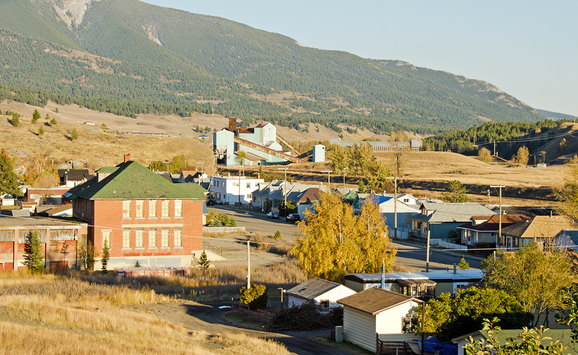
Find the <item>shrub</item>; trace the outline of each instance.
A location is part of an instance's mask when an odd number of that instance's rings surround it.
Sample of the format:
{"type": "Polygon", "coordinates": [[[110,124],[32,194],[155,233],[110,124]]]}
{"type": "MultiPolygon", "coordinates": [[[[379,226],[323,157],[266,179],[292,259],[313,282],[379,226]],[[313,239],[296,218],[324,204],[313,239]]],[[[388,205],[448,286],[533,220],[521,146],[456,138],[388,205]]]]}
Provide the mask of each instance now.
{"type": "Polygon", "coordinates": [[[249,305],[249,308],[253,310],[255,309],[266,308],[268,299],[268,296],[266,292],[266,286],[262,284],[252,284],[249,290],[245,285],[239,290],[240,296],[240,303],[249,305]]]}

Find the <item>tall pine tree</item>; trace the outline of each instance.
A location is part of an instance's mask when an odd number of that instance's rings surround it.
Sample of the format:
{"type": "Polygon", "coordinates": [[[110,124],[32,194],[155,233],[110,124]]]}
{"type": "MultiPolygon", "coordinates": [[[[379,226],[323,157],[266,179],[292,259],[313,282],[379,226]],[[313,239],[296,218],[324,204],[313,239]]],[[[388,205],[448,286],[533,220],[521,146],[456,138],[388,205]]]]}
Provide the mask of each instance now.
{"type": "Polygon", "coordinates": [[[8,193],[13,196],[20,196],[19,184],[16,178],[13,167],[13,161],[8,156],[4,148],[0,153],[0,194],[8,193]]]}
{"type": "Polygon", "coordinates": [[[34,231],[27,236],[27,242],[25,245],[25,263],[24,263],[33,274],[43,272],[45,267],[44,264],[44,260],[41,246],[43,246],[38,236],[38,232],[34,231]]]}

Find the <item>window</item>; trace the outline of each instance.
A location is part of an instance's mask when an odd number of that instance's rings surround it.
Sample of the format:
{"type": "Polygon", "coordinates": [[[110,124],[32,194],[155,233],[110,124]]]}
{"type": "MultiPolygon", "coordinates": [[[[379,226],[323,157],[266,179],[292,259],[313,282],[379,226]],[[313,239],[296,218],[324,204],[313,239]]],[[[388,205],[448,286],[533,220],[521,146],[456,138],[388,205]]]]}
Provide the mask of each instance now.
{"type": "Polygon", "coordinates": [[[251,183],[249,182],[246,183],[246,188],[251,188],[251,183]]]}
{"type": "Polygon", "coordinates": [[[161,245],[164,249],[165,248],[169,247],[169,228],[162,228],[161,241],[161,245]]]}
{"type": "Polygon", "coordinates": [[[239,183],[237,182],[233,182],[232,185],[234,187],[238,187],[239,185],[239,183]]]}
{"type": "Polygon", "coordinates": [[[221,187],[224,188],[225,188],[225,182],[223,182],[225,181],[221,182],[221,187]]]}
{"type": "Polygon", "coordinates": [[[131,234],[130,229],[123,229],[123,248],[127,248],[130,249],[131,247],[131,234]]]}
{"type": "Polygon", "coordinates": [[[131,216],[130,206],[131,202],[130,200],[123,200],[122,204],[123,214],[123,218],[130,218],[131,216]]]}
{"type": "Polygon", "coordinates": [[[182,229],[180,228],[175,228],[174,231],[174,247],[182,247],[182,229]]]}
{"type": "Polygon", "coordinates": [[[174,216],[177,217],[182,217],[182,200],[175,200],[174,203],[174,216]]]}
{"type": "Polygon", "coordinates": [[[323,310],[329,310],[329,300],[321,300],[320,302],[320,306],[321,306],[323,310]]]}
{"type": "Polygon", "coordinates": [[[162,211],[161,213],[161,217],[169,217],[169,200],[163,200],[161,204],[162,211]]]}
{"type": "Polygon", "coordinates": [[[138,248],[143,248],[143,240],[144,230],[141,228],[137,228],[136,231],[136,240],[135,247],[138,248]]]}
{"type": "Polygon", "coordinates": [[[111,246],[111,231],[109,230],[103,230],[102,232],[103,246],[104,248],[104,242],[106,241],[110,250],[111,246]]]}
{"type": "Polygon", "coordinates": [[[136,218],[143,218],[144,204],[144,200],[136,200],[136,218]]]}
{"type": "Polygon", "coordinates": [[[156,217],[157,215],[157,201],[155,200],[149,200],[149,217],[156,217]]]}
{"type": "Polygon", "coordinates": [[[149,248],[156,248],[156,228],[150,228],[149,231],[149,248]]]}
{"type": "Polygon", "coordinates": [[[247,194],[246,197],[246,199],[250,200],[252,196],[252,194],[247,194]]]}

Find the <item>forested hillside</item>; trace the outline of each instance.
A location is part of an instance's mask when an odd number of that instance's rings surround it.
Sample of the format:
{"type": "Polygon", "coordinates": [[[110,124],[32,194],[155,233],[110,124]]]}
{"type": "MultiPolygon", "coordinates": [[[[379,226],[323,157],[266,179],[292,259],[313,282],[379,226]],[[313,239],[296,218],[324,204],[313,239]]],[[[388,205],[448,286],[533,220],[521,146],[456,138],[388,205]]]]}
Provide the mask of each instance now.
{"type": "Polygon", "coordinates": [[[211,108],[228,116],[236,116],[248,120],[265,119],[284,126],[306,129],[306,123],[321,124],[340,132],[339,123],[368,128],[379,134],[399,129],[425,134],[443,132],[489,121],[522,121],[535,122],[544,118],[538,112],[488,83],[434,70],[419,68],[401,61],[364,59],[345,52],[327,51],[303,47],[291,38],[255,29],[229,20],[152,6],[135,0],[85,0],[86,10],[77,15],[78,7],[67,9],[73,3],[69,0],[8,0],[0,2],[0,86],[41,90],[73,98],[107,99],[137,103],[167,105],[173,110],[175,106],[211,108]]]}
{"type": "Polygon", "coordinates": [[[436,151],[450,151],[467,155],[477,155],[479,149],[484,148],[493,151],[495,141],[500,156],[505,157],[509,159],[521,146],[527,146],[530,152],[535,152],[537,148],[543,146],[552,140],[559,138],[554,129],[560,126],[569,120],[561,120],[555,121],[548,119],[540,121],[534,123],[522,122],[488,123],[478,126],[476,125],[466,130],[456,130],[452,132],[437,135],[426,139],[423,144],[425,150],[436,151]]]}

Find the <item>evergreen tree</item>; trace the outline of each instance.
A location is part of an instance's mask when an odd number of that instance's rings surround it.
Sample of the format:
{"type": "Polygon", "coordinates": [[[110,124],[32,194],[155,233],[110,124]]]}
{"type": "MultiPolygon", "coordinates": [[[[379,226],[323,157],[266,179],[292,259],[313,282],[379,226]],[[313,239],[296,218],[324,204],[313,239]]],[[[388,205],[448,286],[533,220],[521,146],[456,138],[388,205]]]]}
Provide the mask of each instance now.
{"type": "Polygon", "coordinates": [[[38,130],[38,134],[41,135],[43,135],[45,132],[43,126],[40,126],[38,130]]]}
{"type": "Polygon", "coordinates": [[[14,127],[18,127],[20,124],[20,115],[16,113],[13,113],[12,116],[11,123],[14,127]]]}
{"type": "Polygon", "coordinates": [[[102,257],[101,261],[102,267],[102,272],[106,274],[108,272],[107,268],[110,257],[110,248],[108,244],[108,240],[105,239],[104,242],[102,250],[102,257]]]}
{"type": "Polygon", "coordinates": [[[9,158],[5,150],[3,148],[0,154],[0,194],[8,193],[13,196],[20,196],[21,194],[16,176],[14,172],[12,159],[9,158]]]}
{"type": "Polygon", "coordinates": [[[31,122],[34,124],[35,123],[41,118],[41,116],[37,109],[35,109],[33,113],[31,122]]]}
{"type": "Polygon", "coordinates": [[[49,120],[50,118],[49,114],[47,113],[45,117],[45,120],[49,120]]]}
{"type": "Polygon", "coordinates": [[[443,193],[441,199],[445,202],[454,203],[467,202],[467,197],[465,188],[460,181],[454,180],[448,184],[446,188],[447,192],[443,193]]]}
{"type": "Polygon", "coordinates": [[[79,136],[77,131],[76,128],[73,128],[71,132],[71,137],[70,135],[71,140],[75,140],[78,139],[79,136]]]}
{"type": "Polygon", "coordinates": [[[44,263],[43,253],[41,248],[42,244],[38,236],[38,232],[34,231],[27,236],[27,242],[25,245],[25,256],[24,254],[25,261],[25,265],[29,268],[30,272],[34,274],[43,272],[45,268],[44,263]]]}
{"type": "Polygon", "coordinates": [[[210,260],[209,260],[205,251],[206,250],[203,250],[199,258],[198,265],[203,271],[204,273],[210,266],[210,260]]]}
{"type": "Polygon", "coordinates": [[[459,264],[458,263],[458,268],[461,270],[466,270],[470,269],[470,267],[468,263],[463,256],[462,258],[459,264]]]}
{"type": "Polygon", "coordinates": [[[56,119],[54,118],[52,118],[49,123],[51,124],[49,125],[56,125],[57,123],[56,119]]]}
{"type": "Polygon", "coordinates": [[[283,237],[282,233],[278,230],[277,230],[273,237],[274,239],[279,240],[277,239],[282,239],[283,237]]]}

